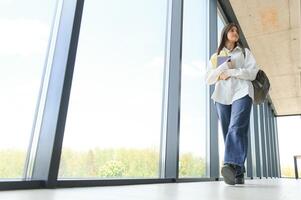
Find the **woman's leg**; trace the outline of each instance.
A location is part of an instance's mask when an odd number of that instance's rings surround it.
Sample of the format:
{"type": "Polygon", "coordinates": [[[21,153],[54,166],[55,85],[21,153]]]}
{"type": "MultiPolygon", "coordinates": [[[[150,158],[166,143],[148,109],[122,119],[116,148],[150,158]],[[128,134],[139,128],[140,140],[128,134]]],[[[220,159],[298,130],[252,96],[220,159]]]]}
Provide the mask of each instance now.
{"type": "Polygon", "coordinates": [[[236,170],[236,175],[244,173],[244,163],[247,155],[248,143],[248,131],[249,127],[250,115],[252,104],[252,100],[248,95],[244,97],[233,102],[231,110],[231,117],[227,135],[225,143],[225,152],[224,163],[232,164],[240,166],[236,170]]]}
{"type": "Polygon", "coordinates": [[[224,142],[225,142],[227,133],[228,133],[228,129],[230,121],[231,113],[231,105],[227,105],[221,104],[217,102],[215,104],[219,120],[220,120],[222,129],[224,142]]]}

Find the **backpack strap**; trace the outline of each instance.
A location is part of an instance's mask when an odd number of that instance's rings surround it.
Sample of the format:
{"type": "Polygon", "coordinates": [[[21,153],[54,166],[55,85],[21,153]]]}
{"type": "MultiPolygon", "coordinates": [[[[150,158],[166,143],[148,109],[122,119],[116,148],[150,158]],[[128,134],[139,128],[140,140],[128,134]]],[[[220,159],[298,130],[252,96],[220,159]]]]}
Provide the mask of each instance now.
{"type": "Polygon", "coordinates": [[[242,52],[244,56],[245,59],[246,55],[245,48],[242,48],[242,52]]]}

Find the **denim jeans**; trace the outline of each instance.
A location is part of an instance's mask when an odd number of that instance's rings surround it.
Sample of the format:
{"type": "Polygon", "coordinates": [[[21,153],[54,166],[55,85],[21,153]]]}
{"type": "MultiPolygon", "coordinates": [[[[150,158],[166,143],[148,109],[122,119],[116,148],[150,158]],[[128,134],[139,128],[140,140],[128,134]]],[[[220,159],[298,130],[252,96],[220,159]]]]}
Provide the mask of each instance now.
{"type": "Polygon", "coordinates": [[[237,165],[236,174],[237,176],[245,172],[244,164],[246,159],[248,147],[248,133],[252,103],[252,99],[247,95],[235,101],[230,105],[226,105],[216,102],[215,104],[222,129],[225,147],[224,160],[224,164],[232,164],[237,165]]]}

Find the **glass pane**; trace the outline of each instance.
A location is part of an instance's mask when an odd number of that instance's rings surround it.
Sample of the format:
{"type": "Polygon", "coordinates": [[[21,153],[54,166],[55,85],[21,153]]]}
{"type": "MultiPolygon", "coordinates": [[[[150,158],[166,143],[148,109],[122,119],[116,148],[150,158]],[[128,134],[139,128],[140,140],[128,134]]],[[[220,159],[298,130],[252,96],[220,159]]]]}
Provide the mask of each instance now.
{"type": "MultiPolygon", "coordinates": [[[[301,116],[288,116],[286,117],[277,117],[278,132],[279,150],[280,157],[281,175],[283,177],[295,177],[294,164],[293,156],[297,155],[301,155],[301,151],[300,144],[301,138],[300,134],[301,126],[301,116]]],[[[301,158],[299,158],[298,161],[298,171],[299,179],[301,176],[301,158]]]]}
{"type": "Polygon", "coordinates": [[[9,1],[0,1],[0,25],[1,29],[0,38],[0,89],[1,93],[0,104],[0,119],[1,123],[0,130],[0,178],[4,179],[13,178],[15,179],[24,177],[24,168],[32,130],[40,88],[51,29],[55,9],[56,1],[41,1],[37,0],[17,1],[9,1]]]}
{"type": "Polygon", "coordinates": [[[207,14],[207,1],[201,1],[194,0],[190,1],[184,1],[183,32],[182,57],[181,97],[180,134],[180,149],[179,172],[179,177],[206,177],[207,175],[207,115],[209,107],[208,106],[207,85],[205,84],[204,77],[206,70],[208,54],[207,41],[207,25],[208,21],[207,14]]]}
{"type": "Polygon", "coordinates": [[[154,0],[150,1],[130,0],[93,1],[87,0],[85,3],[78,48],[65,131],[65,135],[59,173],[59,178],[144,178],[159,177],[162,97],[163,88],[166,19],[167,15],[167,0],[154,0]]]}

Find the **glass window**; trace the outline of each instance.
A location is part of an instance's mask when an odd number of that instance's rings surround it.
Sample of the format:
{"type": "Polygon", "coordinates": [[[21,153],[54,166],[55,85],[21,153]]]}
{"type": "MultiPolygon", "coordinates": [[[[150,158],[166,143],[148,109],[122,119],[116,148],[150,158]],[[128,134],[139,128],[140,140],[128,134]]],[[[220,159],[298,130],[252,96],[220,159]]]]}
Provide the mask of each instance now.
{"type": "MultiPolygon", "coordinates": [[[[300,134],[301,126],[301,116],[288,116],[286,117],[277,117],[278,133],[279,148],[281,172],[281,176],[284,177],[295,177],[293,156],[296,155],[301,155],[301,151],[300,144],[301,138],[300,134]]],[[[299,178],[301,175],[301,162],[299,158],[298,160],[298,170],[299,178]]]]}
{"type": "Polygon", "coordinates": [[[0,25],[1,29],[0,38],[0,89],[1,93],[0,104],[0,119],[1,123],[0,130],[0,179],[8,179],[12,178],[16,179],[23,178],[26,164],[26,160],[36,114],[37,104],[39,100],[40,89],[43,76],[44,66],[50,36],[56,1],[41,1],[37,0],[19,1],[9,1],[0,1],[0,25]]]}
{"type": "Polygon", "coordinates": [[[92,177],[104,179],[125,178],[144,178],[159,177],[160,146],[161,128],[161,120],[164,66],[165,40],[167,9],[167,0],[142,1],[138,0],[114,0],[108,1],[104,0],[96,1],[86,0],[84,8],[76,60],[66,125],[59,174],[59,178],[87,178],[92,177]]]}
{"type": "Polygon", "coordinates": [[[205,84],[204,77],[206,70],[208,56],[207,41],[207,25],[208,21],[207,14],[207,1],[200,1],[195,0],[191,1],[184,1],[183,22],[182,56],[181,98],[180,125],[180,149],[179,172],[179,177],[203,177],[208,176],[207,171],[207,115],[209,107],[207,92],[207,85],[205,84]]]}

